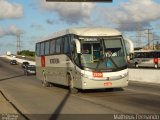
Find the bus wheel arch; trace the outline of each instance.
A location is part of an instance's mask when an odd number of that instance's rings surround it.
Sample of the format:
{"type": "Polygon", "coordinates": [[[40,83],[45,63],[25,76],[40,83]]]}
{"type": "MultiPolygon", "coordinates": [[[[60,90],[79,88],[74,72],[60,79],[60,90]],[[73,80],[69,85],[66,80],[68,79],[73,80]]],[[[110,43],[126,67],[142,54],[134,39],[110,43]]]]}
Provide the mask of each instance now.
{"type": "Polygon", "coordinates": [[[78,93],[78,88],[77,90],[74,86],[73,79],[73,77],[69,71],[67,74],[67,79],[69,90],[69,91],[71,94],[75,94],[78,93]]]}

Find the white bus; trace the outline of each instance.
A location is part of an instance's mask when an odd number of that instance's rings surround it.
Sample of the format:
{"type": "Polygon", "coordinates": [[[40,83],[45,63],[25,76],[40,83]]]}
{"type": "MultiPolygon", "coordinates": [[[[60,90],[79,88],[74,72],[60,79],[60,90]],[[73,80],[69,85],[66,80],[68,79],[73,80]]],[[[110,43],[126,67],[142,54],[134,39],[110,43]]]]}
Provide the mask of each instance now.
{"type": "Polygon", "coordinates": [[[73,29],[68,29],[58,32],[54,33],[50,36],[45,38],[43,41],[36,43],[36,70],[37,74],[36,75],[38,79],[42,80],[42,84],[47,87],[50,83],[61,84],[59,85],[69,86],[69,88],[72,93],[77,92],[77,89],[94,89],[115,88],[124,87],[128,85],[128,80],[127,57],[127,53],[124,40],[121,33],[115,29],[105,28],[71,28],[73,29]]]}
{"type": "Polygon", "coordinates": [[[158,65],[160,58],[160,51],[156,50],[141,50],[137,51],[134,51],[134,56],[132,62],[133,63],[134,63],[135,67],[138,67],[136,68],[141,67],[152,67],[156,68],[160,67],[159,63],[158,65]]]}

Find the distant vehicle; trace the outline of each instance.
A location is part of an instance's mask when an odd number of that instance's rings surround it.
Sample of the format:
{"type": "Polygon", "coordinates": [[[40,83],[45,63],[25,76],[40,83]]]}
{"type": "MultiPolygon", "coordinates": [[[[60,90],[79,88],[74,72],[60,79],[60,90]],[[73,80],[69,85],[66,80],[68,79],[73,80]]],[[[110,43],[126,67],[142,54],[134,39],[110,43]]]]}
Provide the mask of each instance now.
{"type": "Polygon", "coordinates": [[[14,55],[11,57],[16,58],[16,56],[14,55]]]}
{"type": "Polygon", "coordinates": [[[75,93],[78,92],[77,89],[100,89],[113,88],[126,87],[128,84],[128,80],[127,57],[127,53],[125,43],[128,39],[124,39],[122,35],[119,31],[115,29],[105,28],[73,28],[71,29],[67,29],[63,31],[57,32],[53,34],[44,40],[36,43],[36,75],[38,79],[42,80],[43,86],[48,86],[50,82],[63,85],[68,86],[71,93],[75,93]]]}
{"type": "Polygon", "coordinates": [[[24,75],[32,75],[30,74],[35,75],[36,73],[36,67],[33,65],[27,65],[24,69],[24,75]]]}
{"type": "Polygon", "coordinates": [[[159,61],[160,59],[160,51],[152,50],[143,50],[141,51],[135,51],[134,54],[133,60],[131,60],[131,63],[135,65],[134,66],[138,68],[139,67],[152,67],[156,68],[160,67],[159,61]]]}
{"type": "Polygon", "coordinates": [[[29,62],[23,62],[21,66],[23,68],[24,68],[29,65],[29,62]]]}
{"type": "Polygon", "coordinates": [[[18,64],[16,60],[11,60],[10,63],[12,65],[17,65],[18,64]]]}
{"type": "Polygon", "coordinates": [[[6,54],[8,55],[6,56],[8,56],[12,55],[11,54],[10,50],[9,52],[8,50],[6,54]]]}

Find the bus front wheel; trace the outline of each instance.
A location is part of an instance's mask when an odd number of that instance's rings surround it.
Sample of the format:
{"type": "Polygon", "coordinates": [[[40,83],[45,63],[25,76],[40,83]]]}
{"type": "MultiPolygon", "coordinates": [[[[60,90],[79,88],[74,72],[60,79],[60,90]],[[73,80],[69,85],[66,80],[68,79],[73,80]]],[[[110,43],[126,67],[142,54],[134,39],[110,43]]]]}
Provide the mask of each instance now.
{"type": "Polygon", "coordinates": [[[74,94],[78,93],[78,89],[74,88],[73,85],[73,81],[70,74],[67,74],[67,79],[69,88],[69,92],[72,94],[74,94]]]}

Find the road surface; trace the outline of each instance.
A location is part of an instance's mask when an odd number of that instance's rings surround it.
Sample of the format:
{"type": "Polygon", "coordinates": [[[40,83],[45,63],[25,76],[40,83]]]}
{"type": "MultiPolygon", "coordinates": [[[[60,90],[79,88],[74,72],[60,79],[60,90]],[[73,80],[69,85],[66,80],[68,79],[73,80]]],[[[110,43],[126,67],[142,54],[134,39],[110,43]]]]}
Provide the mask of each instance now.
{"type": "Polygon", "coordinates": [[[110,119],[115,119],[116,115],[127,114],[131,115],[128,117],[136,117],[133,115],[140,114],[160,114],[160,85],[143,83],[137,82],[130,82],[128,87],[121,89],[116,89],[112,91],[110,90],[95,90],[81,91],[77,94],[72,94],[74,95],[69,94],[67,88],[60,86],[49,87],[47,88],[42,86],[40,81],[36,79],[35,75],[27,76],[23,76],[23,71],[19,65],[10,65],[8,61],[4,58],[0,58],[0,89],[6,97],[16,108],[25,119],[43,119],[59,119],[63,118],[67,119],[78,119],[78,118],[82,119],[91,117],[93,119],[105,119],[106,117],[110,117],[110,119]]]}

